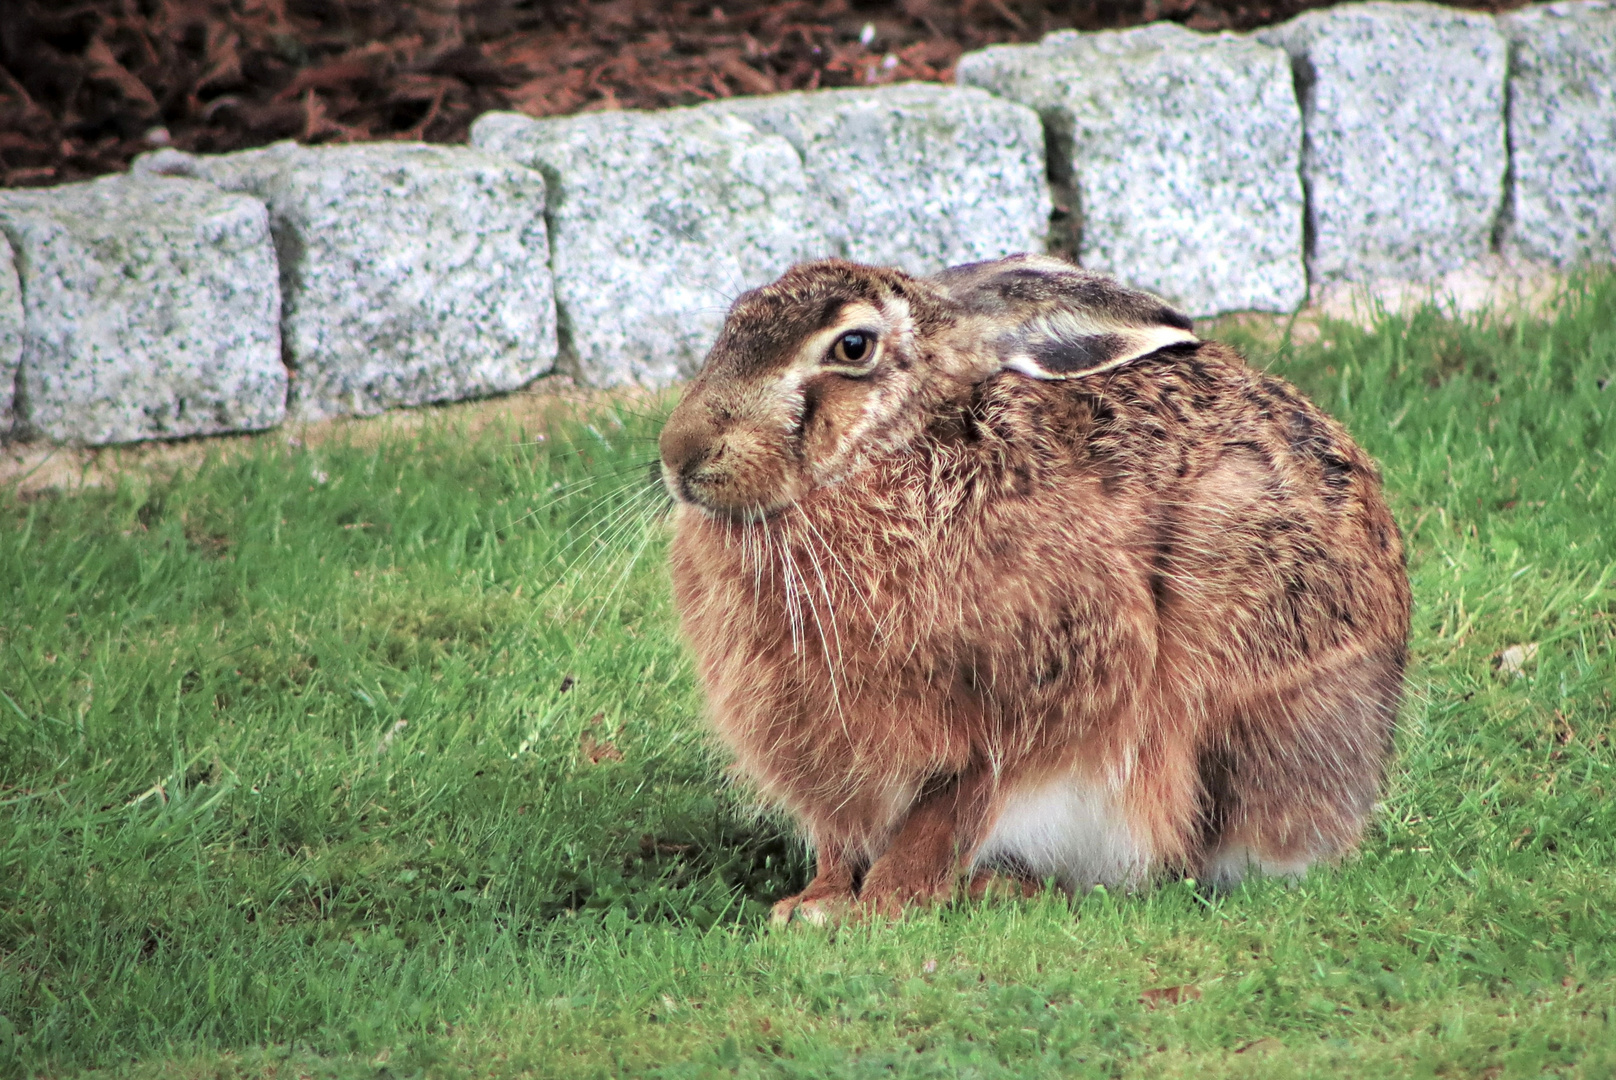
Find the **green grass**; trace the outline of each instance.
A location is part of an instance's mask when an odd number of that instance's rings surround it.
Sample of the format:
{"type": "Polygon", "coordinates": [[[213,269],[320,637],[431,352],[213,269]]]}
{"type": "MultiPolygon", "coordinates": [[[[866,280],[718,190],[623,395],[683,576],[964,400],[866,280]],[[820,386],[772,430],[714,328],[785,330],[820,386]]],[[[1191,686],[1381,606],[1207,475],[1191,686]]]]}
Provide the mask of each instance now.
{"type": "Polygon", "coordinates": [[[656,492],[646,483],[658,404],[604,405],[530,431],[435,422],[420,430],[291,447],[283,434],[232,442],[201,467],[166,476],[132,470],[99,491],[0,497],[0,1074],[170,1076],[539,1076],[978,1077],[1587,1076],[1616,1075],[1616,488],[1616,278],[1583,281],[1551,320],[1453,322],[1432,311],[1365,331],[1331,323],[1313,344],[1238,342],[1339,415],[1383,464],[1416,581],[1414,661],[1394,774],[1361,855],[1292,887],[1260,882],[1220,897],[1177,883],[1138,893],[963,907],[834,932],[768,929],[764,905],[803,879],[805,854],[785,829],[724,780],[667,596],[656,492]],[[1499,650],[1539,644],[1519,678],[1494,669],[1499,650]]]}

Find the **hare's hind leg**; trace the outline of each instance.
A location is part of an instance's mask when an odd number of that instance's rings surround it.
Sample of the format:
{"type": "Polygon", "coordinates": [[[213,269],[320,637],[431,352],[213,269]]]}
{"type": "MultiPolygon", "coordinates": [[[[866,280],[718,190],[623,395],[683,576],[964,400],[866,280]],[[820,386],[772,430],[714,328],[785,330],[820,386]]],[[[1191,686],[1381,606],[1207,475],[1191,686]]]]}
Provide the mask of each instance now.
{"type": "Polygon", "coordinates": [[[1043,882],[1024,869],[1011,867],[983,868],[974,868],[965,895],[972,901],[988,901],[1026,899],[1036,896],[1043,889],[1043,882]]]}
{"type": "Polygon", "coordinates": [[[1205,798],[1204,854],[1199,876],[1217,886],[1230,887],[1252,872],[1299,878],[1314,861],[1338,858],[1355,848],[1379,790],[1400,697],[1403,661],[1401,649],[1389,648],[1316,668],[1287,687],[1244,702],[1227,725],[1202,748],[1201,776],[1205,798]]]}

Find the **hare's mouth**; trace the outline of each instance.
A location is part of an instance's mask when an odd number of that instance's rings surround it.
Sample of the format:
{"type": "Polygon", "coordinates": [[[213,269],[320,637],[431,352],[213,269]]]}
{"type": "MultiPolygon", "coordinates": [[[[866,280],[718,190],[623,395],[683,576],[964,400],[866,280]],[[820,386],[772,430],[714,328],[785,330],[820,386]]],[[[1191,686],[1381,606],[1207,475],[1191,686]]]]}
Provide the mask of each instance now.
{"type": "Polygon", "coordinates": [[[692,507],[713,520],[739,525],[755,524],[766,520],[790,506],[795,499],[776,494],[737,491],[731,477],[719,470],[687,469],[676,472],[664,464],[662,474],[665,486],[676,502],[692,507]]]}
{"type": "Polygon", "coordinates": [[[742,526],[764,523],[790,507],[791,502],[767,503],[758,502],[744,503],[719,502],[699,497],[679,496],[678,500],[681,504],[690,506],[710,519],[726,524],[742,526]]]}
{"type": "Polygon", "coordinates": [[[698,502],[687,503],[706,517],[721,524],[742,527],[765,523],[780,512],[784,507],[771,508],[751,507],[734,508],[730,507],[715,507],[698,502]]]}

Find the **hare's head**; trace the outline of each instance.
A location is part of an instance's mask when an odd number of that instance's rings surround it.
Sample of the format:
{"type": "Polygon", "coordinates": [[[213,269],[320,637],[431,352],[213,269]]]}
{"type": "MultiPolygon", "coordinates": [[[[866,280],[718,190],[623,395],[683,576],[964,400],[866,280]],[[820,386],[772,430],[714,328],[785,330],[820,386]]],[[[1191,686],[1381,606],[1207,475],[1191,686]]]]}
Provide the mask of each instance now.
{"type": "Polygon", "coordinates": [[[1047,380],[1092,375],[1168,345],[1193,340],[1189,321],[1158,299],[1056,260],[1037,256],[1019,256],[953,268],[934,278],[918,279],[899,271],[832,260],[798,265],[771,284],[737,298],[710,353],[662,432],[660,443],[664,480],[675,498],[719,517],[750,521],[779,510],[916,438],[939,406],[968,397],[974,385],[1004,370],[1047,380]]]}
{"type": "Polygon", "coordinates": [[[830,261],[796,266],[773,284],[745,293],[735,301],[703,367],[667,423],[659,439],[665,480],[676,498],[722,516],[751,518],[783,508],[817,486],[834,482],[873,449],[905,440],[922,420],[927,387],[938,374],[925,348],[949,317],[938,296],[901,272],[830,261]]]}

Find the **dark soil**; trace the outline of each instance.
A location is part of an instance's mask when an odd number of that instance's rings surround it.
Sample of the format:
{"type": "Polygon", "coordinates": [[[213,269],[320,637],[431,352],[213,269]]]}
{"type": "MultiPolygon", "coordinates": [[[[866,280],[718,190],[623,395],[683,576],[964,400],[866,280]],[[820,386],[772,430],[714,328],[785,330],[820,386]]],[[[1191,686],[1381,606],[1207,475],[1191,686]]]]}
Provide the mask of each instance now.
{"type": "MultiPolygon", "coordinates": [[[[0,0],[0,187],[51,184],[121,170],[135,154],[162,144],[198,151],[226,151],[292,138],[307,142],[397,139],[461,142],[476,115],[500,107],[543,116],[599,109],[665,107],[742,94],[916,80],[949,81],[960,53],[994,42],[1030,41],[1056,28],[1113,29],[1168,18],[1198,30],[1247,29],[1282,20],[1326,0],[142,0],[140,0],[0,0]]],[[[1518,6],[1519,0],[1466,0],[1469,7],[1518,6]]]]}

